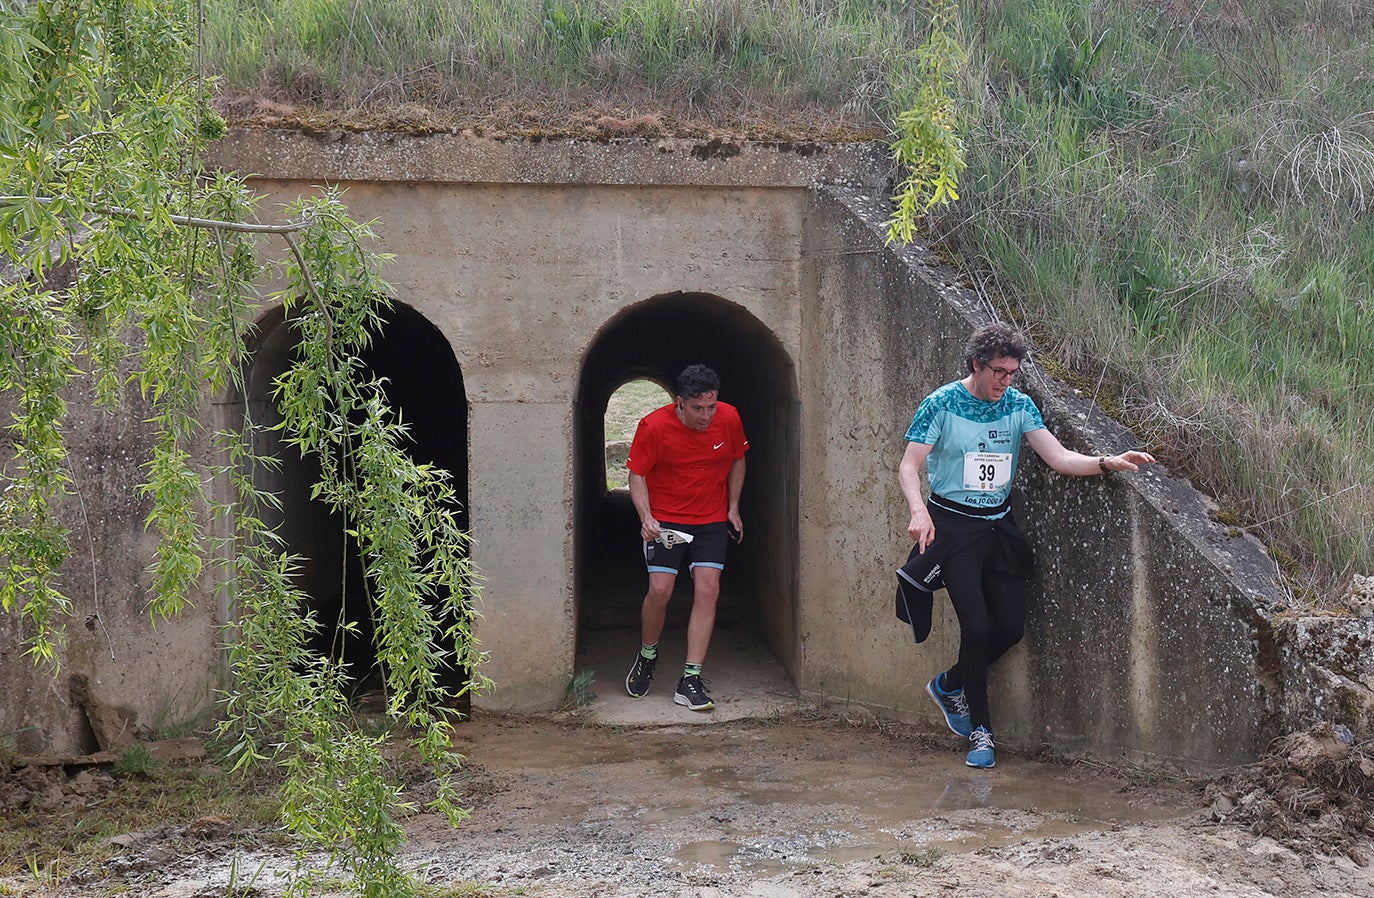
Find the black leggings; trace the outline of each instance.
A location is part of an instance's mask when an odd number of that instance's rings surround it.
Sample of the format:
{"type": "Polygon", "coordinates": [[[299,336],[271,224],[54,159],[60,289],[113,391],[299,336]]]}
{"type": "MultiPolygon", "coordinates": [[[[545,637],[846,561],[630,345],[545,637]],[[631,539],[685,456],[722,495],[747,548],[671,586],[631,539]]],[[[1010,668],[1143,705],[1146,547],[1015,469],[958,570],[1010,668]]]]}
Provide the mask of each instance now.
{"type": "Polygon", "coordinates": [[[960,644],[957,664],[945,673],[944,688],[951,691],[962,688],[968,703],[971,725],[975,728],[982,726],[992,730],[987,691],[988,669],[1023,638],[1027,603],[1028,580],[999,570],[999,537],[991,530],[976,541],[946,556],[942,565],[945,584],[960,625],[960,644]]]}

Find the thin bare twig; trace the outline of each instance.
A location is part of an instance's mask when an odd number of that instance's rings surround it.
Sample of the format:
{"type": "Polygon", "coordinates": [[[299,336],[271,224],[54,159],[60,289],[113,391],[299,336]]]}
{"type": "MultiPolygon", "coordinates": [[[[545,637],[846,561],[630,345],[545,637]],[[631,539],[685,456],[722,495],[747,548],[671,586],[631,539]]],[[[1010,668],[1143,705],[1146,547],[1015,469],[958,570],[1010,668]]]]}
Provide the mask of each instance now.
{"type": "Polygon", "coordinates": [[[1345,493],[1358,488],[1362,485],[1357,483],[1328,495],[1323,496],[1274,516],[1249,526],[1255,528],[1259,528],[1308,508],[1327,502],[1345,493]]]}

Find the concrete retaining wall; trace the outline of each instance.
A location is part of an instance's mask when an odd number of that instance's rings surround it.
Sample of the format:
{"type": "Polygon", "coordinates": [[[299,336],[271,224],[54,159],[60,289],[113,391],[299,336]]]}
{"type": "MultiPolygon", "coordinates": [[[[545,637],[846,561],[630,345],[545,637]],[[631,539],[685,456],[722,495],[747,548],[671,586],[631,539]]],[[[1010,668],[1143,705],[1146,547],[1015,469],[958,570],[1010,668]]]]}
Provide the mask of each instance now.
{"type": "MultiPolygon", "coordinates": [[[[123,741],[204,721],[212,706],[222,664],[219,648],[223,620],[209,579],[186,613],[172,619],[151,618],[148,567],[154,560],[156,542],[143,528],[152,504],[137,491],[153,443],[145,421],[150,413],[133,386],[125,388],[122,407],[112,412],[93,408],[94,383],[82,376],[66,394],[70,414],[68,434],[71,497],[59,515],[69,534],[71,551],[57,584],[71,602],[65,644],[58,652],[59,667],[39,666],[24,651],[31,631],[20,614],[0,614],[0,742],[22,755],[79,754],[129,744],[123,741]]],[[[8,462],[13,443],[0,441],[0,458],[8,462]]],[[[9,421],[11,408],[0,396],[0,416],[9,421]]]]}
{"type": "MultiPolygon", "coordinates": [[[[573,672],[578,629],[636,613],[642,586],[634,583],[632,509],[598,479],[605,458],[600,418],[615,387],[638,376],[668,382],[684,363],[704,360],[723,374],[722,398],[740,407],[752,441],[744,513],[751,535],[731,564],[731,589],[806,697],[857,704],[894,718],[934,722],[921,686],[954,658],[958,628],[942,600],[931,639],[918,648],[892,614],[895,567],[906,557],[906,512],[895,477],[903,433],[921,396],[961,373],[962,342],[987,312],[919,247],[895,250],[883,244],[885,160],[877,147],[737,144],[722,141],[492,142],[459,135],[310,134],[236,131],[212,150],[217,165],[267,175],[253,182],[272,205],[328,184],[342,184],[355,217],[375,218],[382,249],[398,258],[387,272],[408,315],[443,337],[413,359],[424,370],[454,370],[449,440],[463,443],[475,560],[486,580],[479,633],[497,689],[478,702],[493,709],[534,710],[557,705],[573,672]]],[[[999,743],[1168,759],[1199,767],[1253,758],[1280,728],[1307,711],[1283,685],[1302,661],[1282,652],[1269,620],[1282,603],[1263,549],[1210,523],[1203,498],[1162,472],[1088,480],[1060,477],[1032,460],[1023,471],[1017,511],[1039,554],[1042,572],[1027,640],[1002,664],[993,683],[999,743]]],[[[93,670],[110,695],[140,695],[140,717],[192,697],[202,702],[214,685],[216,626],[223,615],[209,590],[193,615],[134,640],[114,665],[99,658],[102,640],[79,627],[71,667],[93,670]]],[[[128,563],[103,577],[121,584],[121,599],[102,596],[105,620],[131,634],[148,626],[136,584],[149,555],[139,514],[106,515],[135,474],[132,466],[87,495],[103,547],[128,563]]],[[[1026,384],[1060,438],[1087,451],[1118,451],[1131,440],[1063,386],[1033,370],[1026,384]]],[[[43,678],[29,676],[2,701],[0,732],[31,726],[51,748],[80,744],[79,721],[45,693],[43,678]]],[[[254,384],[267,384],[289,341],[267,308],[254,384]]],[[[136,451],[103,442],[95,423],[76,434],[93,465],[136,451]]],[[[215,414],[226,424],[264,396],[222,397],[215,414]]],[[[8,678],[19,668],[7,648],[0,669],[8,678]]],[[[91,603],[72,573],[80,610],[91,603]]]]}

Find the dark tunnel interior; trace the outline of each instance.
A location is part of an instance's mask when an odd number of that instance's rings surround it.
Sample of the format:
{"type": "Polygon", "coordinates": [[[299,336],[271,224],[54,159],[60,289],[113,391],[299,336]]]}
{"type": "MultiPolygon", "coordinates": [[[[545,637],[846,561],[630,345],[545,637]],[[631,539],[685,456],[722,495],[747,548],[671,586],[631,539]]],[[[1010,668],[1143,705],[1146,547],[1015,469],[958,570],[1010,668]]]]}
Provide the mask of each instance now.
{"type": "MultiPolygon", "coordinates": [[[[605,325],[586,354],[577,389],[574,413],[575,474],[575,587],[580,637],[605,629],[637,628],[646,579],[640,548],[638,519],[626,491],[606,489],[604,416],[608,400],[623,383],[644,377],[670,389],[681,369],[698,362],[714,368],[721,377],[720,399],[738,407],[750,442],[741,507],[746,539],[730,549],[716,626],[752,628],[767,642],[787,670],[795,676],[795,616],[793,607],[797,578],[799,410],[794,365],[775,336],[745,308],[708,293],[672,293],[652,298],[622,312],[605,325]]],[[[684,619],[690,604],[690,577],[680,575],[668,623],[684,619]]]]}
{"type": "MultiPolygon", "coordinates": [[[[308,596],[322,626],[315,649],[328,650],[339,637],[339,625],[347,620],[356,624],[359,636],[345,639],[341,648],[361,691],[377,686],[370,601],[356,545],[344,535],[344,522],[309,494],[320,473],[318,463],[278,444],[276,432],[261,433],[258,449],[282,458],[281,470],[257,472],[257,483],[280,494],[282,505],[279,522],[289,550],[301,558],[297,586],[308,596]]],[[[421,315],[399,303],[386,314],[381,332],[360,357],[381,379],[390,404],[407,427],[414,460],[448,470],[460,508],[460,525],[468,528],[468,409],[461,371],[447,338],[421,315]]],[[[264,322],[248,385],[248,409],[256,423],[272,426],[281,420],[271,398],[273,380],[286,369],[297,341],[291,328],[279,314],[274,322],[264,322]]],[[[459,686],[465,674],[455,670],[446,675],[448,686],[459,686]]]]}

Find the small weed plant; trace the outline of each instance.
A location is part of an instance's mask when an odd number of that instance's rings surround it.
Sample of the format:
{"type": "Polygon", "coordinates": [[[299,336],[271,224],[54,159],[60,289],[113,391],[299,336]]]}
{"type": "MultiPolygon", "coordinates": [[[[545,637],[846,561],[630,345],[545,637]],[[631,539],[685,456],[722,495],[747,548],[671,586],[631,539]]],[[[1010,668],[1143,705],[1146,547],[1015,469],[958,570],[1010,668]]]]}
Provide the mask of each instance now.
{"type": "Polygon", "coordinates": [[[914,851],[902,851],[898,858],[903,864],[925,868],[934,867],[945,854],[945,850],[939,846],[930,846],[926,848],[914,851]]]}
{"type": "Polygon", "coordinates": [[[158,762],[153,757],[147,746],[141,743],[137,743],[120,754],[113,766],[113,771],[117,776],[128,777],[147,777],[157,768],[158,762]]]}
{"type": "Polygon", "coordinates": [[[567,708],[580,708],[591,704],[595,698],[595,694],[590,690],[595,678],[595,671],[590,669],[584,669],[579,671],[571,678],[565,691],[563,706],[567,708]]]}

